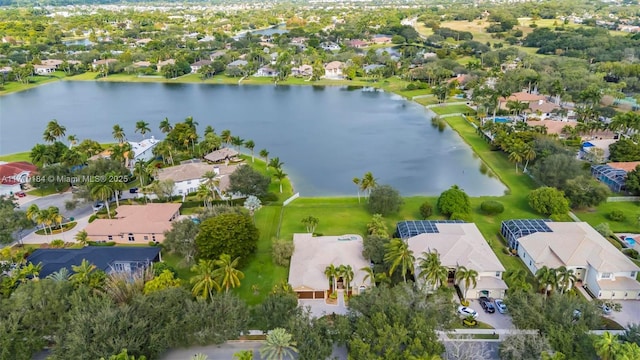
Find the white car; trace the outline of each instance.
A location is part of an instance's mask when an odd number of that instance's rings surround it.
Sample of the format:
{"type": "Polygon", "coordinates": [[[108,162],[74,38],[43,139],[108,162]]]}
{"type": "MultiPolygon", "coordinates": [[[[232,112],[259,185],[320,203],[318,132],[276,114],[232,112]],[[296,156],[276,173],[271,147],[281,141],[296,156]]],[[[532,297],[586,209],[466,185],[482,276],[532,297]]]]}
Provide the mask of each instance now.
{"type": "Polygon", "coordinates": [[[477,318],[478,314],[476,311],[471,308],[463,306],[459,306],[457,311],[459,315],[464,316],[462,317],[472,316],[474,319],[477,318]]]}
{"type": "Polygon", "coordinates": [[[505,314],[507,311],[507,307],[504,303],[502,299],[496,299],[494,302],[498,312],[502,314],[505,314]]]}
{"type": "Polygon", "coordinates": [[[93,210],[96,211],[97,211],[101,210],[104,206],[104,202],[96,202],[93,206],[93,210]]]}
{"type": "Polygon", "coordinates": [[[602,312],[606,315],[610,315],[612,313],[612,309],[608,306],[606,304],[602,304],[601,307],[602,312]]]}

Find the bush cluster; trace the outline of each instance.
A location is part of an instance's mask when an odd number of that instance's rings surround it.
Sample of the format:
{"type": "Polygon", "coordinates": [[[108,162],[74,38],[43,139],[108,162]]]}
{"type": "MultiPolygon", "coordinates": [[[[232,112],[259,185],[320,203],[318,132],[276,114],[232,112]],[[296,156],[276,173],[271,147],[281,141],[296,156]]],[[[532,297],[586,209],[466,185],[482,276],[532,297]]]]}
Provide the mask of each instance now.
{"type": "Polygon", "coordinates": [[[500,202],[493,200],[488,200],[483,202],[482,202],[480,207],[483,213],[487,215],[496,215],[502,213],[504,210],[504,205],[500,202]]]}

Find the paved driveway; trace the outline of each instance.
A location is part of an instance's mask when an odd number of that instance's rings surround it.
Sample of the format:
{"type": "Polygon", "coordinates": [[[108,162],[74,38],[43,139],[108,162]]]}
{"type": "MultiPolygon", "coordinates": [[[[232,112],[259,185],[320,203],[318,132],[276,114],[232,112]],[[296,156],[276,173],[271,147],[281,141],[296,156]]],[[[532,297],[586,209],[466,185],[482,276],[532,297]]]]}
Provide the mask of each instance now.
{"type": "Polygon", "coordinates": [[[510,316],[506,314],[500,314],[497,310],[494,314],[485,313],[477,300],[471,300],[470,307],[478,312],[478,316],[477,320],[488,324],[492,326],[496,329],[515,329],[510,316]]]}
{"type": "Polygon", "coordinates": [[[634,323],[640,324],[640,301],[636,300],[618,300],[620,301],[613,301],[622,305],[622,309],[621,312],[613,312],[608,317],[612,319],[624,327],[634,323]]]}
{"type": "Polygon", "coordinates": [[[309,306],[312,316],[317,318],[335,313],[339,315],[343,315],[347,314],[348,310],[343,301],[336,305],[326,304],[325,300],[310,300],[300,299],[298,305],[305,308],[309,306]]]}

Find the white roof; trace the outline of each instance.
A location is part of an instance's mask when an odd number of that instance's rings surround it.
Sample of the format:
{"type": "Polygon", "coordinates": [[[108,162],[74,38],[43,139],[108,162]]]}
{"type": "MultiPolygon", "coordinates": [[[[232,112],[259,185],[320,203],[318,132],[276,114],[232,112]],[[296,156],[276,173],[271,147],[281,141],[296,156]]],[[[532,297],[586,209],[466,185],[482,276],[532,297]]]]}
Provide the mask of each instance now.
{"type": "MultiPolygon", "coordinates": [[[[354,273],[354,278],[350,286],[361,286],[366,272],[359,270],[371,264],[362,256],[363,242],[361,235],[326,236],[314,237],[308,233],[303,234],[293,234],[294,251],[291,260],[289,275],[289,282],[294,290],[316,290],[321,291],[329,289],[329,281],[324,272],[327,266],[331,264],[337,267],[341,265],[350,265],[354,273]]],[[[365,285],[369,287],[370,283],[368,279],[365,285]]]]}
{"type": "Polygon", "coordinates": [[[623,272],[640,271],[640,268],[631,261],[600,234],[588,224],[584,222],[548,222],[547,225],[553,232],[539,232],[522,237],[518,239],[519,244],[531,257],[538,267],[545,266],[552,268],[556,268],[560,266],[575,267],[583,267],[590,265],[599,272],[623,272]]]}
{"type": "Polygon", "coordinates": [[[134,142],[128,141],[131,146],[131,147],[134,152],[134,158],[138,157],[139,155],[152,148],[156,145],[159,141],[153,137],[149,138],[151,139],[145,139],[140,142],[134,142]]]}
{"type": "Polygon", "coordinates": [[[413,252],[416,258],[421,258],[423,252],[437,251],[440,256],[441,264],[446,267],[453,268],[461,266],[481,272],[504,272],[505,268],[498,259],[474,223],[439,223],[435,225],[440,233],[425,233],[412,237],[407,240],[409,247],[413,252]]]}

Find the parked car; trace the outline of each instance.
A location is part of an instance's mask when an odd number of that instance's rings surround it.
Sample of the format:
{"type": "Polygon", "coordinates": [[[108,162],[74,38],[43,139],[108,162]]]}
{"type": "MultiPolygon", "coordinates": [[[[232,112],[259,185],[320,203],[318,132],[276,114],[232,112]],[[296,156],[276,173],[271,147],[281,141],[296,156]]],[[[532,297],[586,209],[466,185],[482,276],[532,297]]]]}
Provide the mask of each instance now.
{"type": "Polygon", "coordinates": [[[97,211],[101,210],[104,206],[104,202],[96,202],[93,206],[93,210],[96,211],[97,211]]]}
{"type": "Polygon", "coordinates": [[[482,308],[486,313],[495,313],[495,308],[493,304],[489,298],[484,296],[483,296],[479,298],[479,301],[482,308]]]}
{"type": "Polygon", "coordinates": [[[139,189],[136,187],[129,189],[129,193],[133,194],[137,193],[139,189]]]}
{"type": "Polygon", "coordinates": [[[463,306],[459,306],[457,311],[459,315],[463,316],[464,317],[471,316],[475,319],[478,315],[476,311],[471,308],[463,306]]]}
{"type": "Polygon", "coordinates": [[[606,304],[602,304],[601,307],[603,314],[608,315],[610,315],[612,313],[612,309],[608,306],[606,304]]]}
{"type": "Polygon", "coordinates": [[[21,197],[26,197],[26,193],[22,191],[18,192],[15,195],[18,197],[23,198],[21,197]]]}
{"type": "Polygon", "coordinates": [[[499,313],[504,314],[507,312],[507,307],[504,303],[502,299],[497,299],[494,301],[496,309],[499,313]]]}

